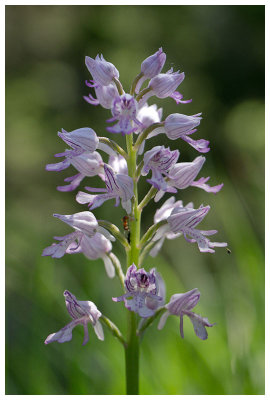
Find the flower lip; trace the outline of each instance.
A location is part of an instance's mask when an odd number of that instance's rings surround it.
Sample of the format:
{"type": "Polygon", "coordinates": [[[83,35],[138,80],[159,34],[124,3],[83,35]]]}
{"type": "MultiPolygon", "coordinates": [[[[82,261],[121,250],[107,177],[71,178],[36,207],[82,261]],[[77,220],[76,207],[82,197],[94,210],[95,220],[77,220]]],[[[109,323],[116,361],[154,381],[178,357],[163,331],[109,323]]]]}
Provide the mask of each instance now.
{"type": "MultiPolygon", "coordinates": [[[[157,293],[159,293],[158,276],[154,268],[148,273],[142,268],[138,270],[135,264],[132,264],[128,269],[126,275],[125,281],[126,293],[119,297],[113,298],[113,301],[119,302],[124,300],[126,308],[139,314],[140,316],[145,318],[153,315],[157,307],[163,303],[164,298],[157,293]],[[147,299],[152,300],[148,303],[147,299]],[[150,305],[148,308],[148,304],[150,305]]],[[[165,293],[163,289],[160,294],[165,293]]]]}
{"type": "Polygon", "coordinates": [[[107,120],[108,123],[118,121],[115,125],[111,127],[107,127],[107,130],[112,133],[122,133],[123,135],[132,133],[137,129],[143,125],[136,117],[138,110],[138,104],[134,97],[129,94],[125,94],[116,97],[113,102],[111,110],[113,117],[107,120]],[[132,120],[133,122],[135,126],[132,126],[132,120]]]}

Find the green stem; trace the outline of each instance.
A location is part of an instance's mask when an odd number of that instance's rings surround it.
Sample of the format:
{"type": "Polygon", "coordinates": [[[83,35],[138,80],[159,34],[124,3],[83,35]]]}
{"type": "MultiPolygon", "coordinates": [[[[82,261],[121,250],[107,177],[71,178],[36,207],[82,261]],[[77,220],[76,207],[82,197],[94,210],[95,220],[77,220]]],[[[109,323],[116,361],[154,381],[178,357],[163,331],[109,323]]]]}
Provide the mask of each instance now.
{"type": "MultiPolygon", "coordinates": [[[[128,166],[129,176],[133,177],[134,189],[134,197],[132,213],[132,218],[130,218],[130,248],[127,252],[127,268],[133,263],[138,266],[140,251],[139,247],[140,237],[141,213],[140,209],[138,207],[138,192],[136,174],[136,151],[133,146],[133,135],[126,135],[126,139],[128,156],[128,166]]],[[[126,390],[128,395],[135,395],[139,393],[139,339],[136,334],[137,328],[137,315],[133,312],[127,311],[128,316],[127,317],[127,345],[125,350],[126,366],[126,390]]]]}
{"type": "Polygon", "coordinates": [[[144,260],[144,259],[155,245],[158,243],[156,242],[152,241],[150,242],[145,246],[140,255],[139,262],[139,267],[141,266],[144,260]]]}
{"type": "Polygon", "coordinates": [[[98,319],[103,323],[103,325],[107,326],[113,335],[125,346],[126,346],[126,342],[122,334],[116,325],[108,318],[103,315],[98,319]]]}
{"type": "Polygon", "coordinates": [[[151,188],[146,195],[139,205],[138,207],[141,212],[143,209],[148,203],[156,194],[158,190],[152,186],[151,188]]]}
{"type": "Polygon", "coordinates": [[[163,307],[157,310],[153,316],[149,317],[139,330],[137,331],[137,335],[139,336],[152,324],[155,319],[163,313],[166,309],[167,308],[163,307]]]}
{"type": "Polygon", "coordinates": [[[167,222],[166,220],[165,220],[163,220],[151,226],[144,235],[141,240],[139,244],[139,248],[142,249],[145,244],[149,241],[160,227],[168,223],[167,222]]]}
{"type": "Polygon", "coordinates": [[[135,148],[137,152],[139,148],[143,141],[147,139],[148,135],[155,129],[161,127],[163,127],[164,124],[162,123],[153,123],[153,124],[146,128],[139,136],[135,144],[134,148],[135,148]]]}
{"type": "Polygon", "coordinates": [[[131,86],[130,93],[132,95],[134,95],[136,87],[137,84],[140,79],[142,78],[143,74],[141,71],[136,77],[133,82],[131,86]]]}
{"type": "Polygon", "coordinates": [[[115,268],[116,272],[116,273],[119,279],[124,290],[125,290],[125,286],[124,279],[125,281],[125,276],[122,270],[121,265],[117,257],[111,252],[110,252],[108,256],[109,256],[115,268]]]}
{"type": "Polygon", "coordinates": [[[140,99],[146,94],[152,90],[152,88],[150,87],[148,87],[146,88],[139,92],[139,93],[136,98],[136,99],[138,103],[140,99]]]}
{"type": "Polygon", "coordinates": [[[122,147],[117,144],[117,143],[110,139],[105,137],[99,137],[99,142],[107,145],[111,148],[116,152],[117,152],[121,155],[126,159],[127,159],[127,154],[122,148],[122,147]]]}
{"type": "Polygon", "coordinates": [[[121,83],[118,79],[114,78],[113,80],[115,84],[120,95],[124,94],[124,91],[121,83]]]}
{"type": "Polygon", "coordinates": [[[118,239],[121,244],[125,247],[126,251],[128,251],[130,250],[130,246],[127,240],[123,234],[121,232],[117,226],[105,220],[98,220],[98,224],[102,227],[110,231],[115,238],[118,239]]]}

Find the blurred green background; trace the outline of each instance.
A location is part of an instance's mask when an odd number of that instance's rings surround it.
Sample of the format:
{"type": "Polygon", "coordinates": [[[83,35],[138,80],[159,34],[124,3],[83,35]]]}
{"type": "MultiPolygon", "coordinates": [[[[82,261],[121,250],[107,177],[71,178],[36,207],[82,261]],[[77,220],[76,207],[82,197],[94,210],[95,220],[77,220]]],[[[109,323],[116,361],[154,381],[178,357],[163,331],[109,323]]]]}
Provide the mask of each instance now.
{"type": "MultiPolygon", "coordinates": [[[[166,70],[172,66],[186,72],[186,78],[179,88],[185,99],[193,98],[192,104],[177,106],[171,98],[156,103],[164,108],[164,115],[175,112],[190,114],[202,112],[204,117],[196,137],[210,140],[211,150],[200,176],[211,176],[211,185],[224,182],[224,189],[216,196],[195,188],[183,190],[176,196],[185,202],[193,201],[196,208],[202,203],[211,205],[212,210],[200,226],[204,229],[219,229],[215,241],[228,241],[231,255],[223,247],[214,254],[201,254],[196,245],[186,243],[183,238],[166,242],[159,257],[145,259],[145,268],[157,267],[167,284],[167,300],[172,294],[199,287],[201,299],[195,310],[218,325],[208,329],[209,339],[204,342],[196,338],[189,320],[185,320],[185,340],[180,339],[178,318],[170,317],[163,331],[157,331],[157,322],[147,331],[142,342],[140,378],[141,394],[264,394],[264,6],[6,6],[6,15],[6,271],[6,394],[125,394],[124,353],[118,341],[105,329],[105,342],[98,341],[90,327],[90,343],[82,347],[82,328],[75,328],[71,343],[43,345],[48,334],[56,331],[69,322],[62,293],[67,288],[82,300],[90,299],[125,332],[125,306],[111,302],[111,297],[121,295],[121,289],[117,279],[108,280],[102,261],[89,261],[82,255],[66,256],[59,260],[41,257],[42,249],[51,244],[53,235],[63,235],[71,231],[66,225],[52,217],[53,213],[68,214],[86,210],[74,200],[75,193],[61,193],[54,189],[75,172],[72,167],[60,173],[45,172],[45,164],[55,162],[53,154],[65,150],[65,145],[56,135],[62,127],[68,131],[89,125],[101,136],[107,135],[105,120],[110,117],[110,111],[87,104],[82,97],[90,92],[83,82],[91,77],[84,64],[85,55],[94,56],[100,52],[119,69],[121,81],[127,91],[132,80],[139,71],[141,62],[161,46],[167,54],[166,70]]],[[[182,140],[170,142],[162,135],[148,142],[147,149],[156,144],[168,145],[173,149],[180,148],[182,161],[192,160],[199,154],[182,140]]],[[[95,211],[96,217],[110,220],[120,226],[124,211],[109,202],[95,211]]],[[[143,229],[152,223],[155,204],[150,204],[143,214],[143,229]]],[[[116,244],[113,250],[124,263],[123,249],[116,244]]],[[[144,183],[140,189],[141,197],[147,190],[149,185],[144,183]]],[[[82,184],[101,185],[95,178],[82,184]]]]}

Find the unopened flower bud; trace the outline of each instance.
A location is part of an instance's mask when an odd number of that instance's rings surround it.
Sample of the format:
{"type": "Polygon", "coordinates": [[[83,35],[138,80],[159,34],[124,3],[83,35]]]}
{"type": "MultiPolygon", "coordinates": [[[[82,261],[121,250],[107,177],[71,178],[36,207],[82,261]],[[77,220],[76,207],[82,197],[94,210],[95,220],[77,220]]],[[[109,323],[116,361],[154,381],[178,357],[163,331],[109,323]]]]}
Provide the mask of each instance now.
{"type": "Polygon", "coordinates": [[[85,63],[94,80],[95,81],[101,85],[107,86],[108,85],[112,82],[114,78],[118,79],[119,77],[119,73],[115,66],[111,63],[106,61],[103,56],[102,53],[100,57],[98,54],[94,60],[90,57],[86,56],[85,59],[85,63]]]}
{"type": "Polygon", "coordinates": [[[73,149],[82,151],[82,150],[91,152],[95,151],[98,145],[99,141],[99,140],[94,130],[90,128],[86,127],[84,128],[76,129],[76,130],[69,132],[68,132],[63,129],[62,128],[62,132],[58,132],[58,136],[69,145],[73,149]]]}
{"type": "Polygon", "coordinates": [[[154,95],[159,98],[165,98],[170,96],[176,89],[181,83],[184,80],[185,76],[184,72],[180,73],[178,71],[173,73],[172,68],[171,70],[164,74],[160,74],[156,76],[149,82],[149,86],[148,87],[152,89],[154,95]]]}
{"type": "Polygon", "coordinates": [[[197,126],[200,124],[200,120],[202,119],[201,114],[201,113],[195,115],[189,116],[181,114],[176,113],[169,115],[165,120],[164,125],[165,131],[168,138],[174,140],[179,138],[182,136],[187,134],[197,126]]]}

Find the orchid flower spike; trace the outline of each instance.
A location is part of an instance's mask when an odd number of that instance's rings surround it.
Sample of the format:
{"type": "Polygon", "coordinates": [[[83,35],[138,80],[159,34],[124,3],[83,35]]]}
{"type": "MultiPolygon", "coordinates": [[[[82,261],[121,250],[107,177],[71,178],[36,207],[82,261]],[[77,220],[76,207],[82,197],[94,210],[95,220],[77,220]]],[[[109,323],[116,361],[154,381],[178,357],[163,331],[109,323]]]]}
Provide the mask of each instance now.
{"type": "Polygon", "coordinates": [[[125,307],[131,311],[133,311],[141,316],[141,317],[146,318],[152,316],[155,312],[156,307],[157,309],[157,304],[161,305],[164,299],[162,296],[158,295],[159,292],[158,281],[156,274],[155,268],[151,269],[148,274],[142,267],[139,271],[134,263],[128,268],[126,275],[125,282],[126,293],[123,295],[112,299],[116,302],[125,301],[125,307]],[[148,298],[155,301],[148,303],[148,298]],[[161,303],[155,303],[156,301],[161,303]]]}
{"type": "Polygon", "coordinates": [[[183,323],[183,316],[186,315],[190,318],[191,322],[192,322],[195,333],[199,338],[203,340],[207,339],[208,335],[205,327],[211,327],[216,324],[210,324],[207,318],[204,318],[197,314],[191,311],[197,304],[200,297],[200,293],[197,288],[185,293],[176,294],[172,296],[169,303],[164,306],[167,310],[161,317],[158,325],[158,329],[162,329],[169,315],[175,315],[180,317],[180,334],[182,338],[184,338],[183,323]]]}
{"type": "Polygon", "coordinates": [[[73,320],[67,325],[55,333],[50,334],[45,340],[45,344],[51,343],[55,341],[62,343],[72,340],[72,332],[74,327],[78,325],[83,325],[84,329],[84,336],[83,345],[87,344],[89,340],[88,326],[87,325],[89,322],[93,327],[95,332],[99,340],[104,340],[104,335],[102,326],[99,320],[101,313],[93,302],[89,301],[81,301],[77,300],[73,294],[67,290],[64,291],[65,302],[68,312],[73,320]]]}
{"type": "Polygon", "coordinates": [[[102,53],[100,57],[98,54],[94,60],[90,57],[86,56],[85,59],[85,64],[92,76],[94,81],[103,86],[107,86],[111,84],[112,83],[114,79],[118,79],[119,77],[119,73],[115,66],[111,63],[106,61],[103,56],[102,53]]]}
{"type": "Polygon", "coordinates": [[[109,165],[105,164],[104,166],[105,178],[106,189],[101,189],[89,187],[86,187],[86,190],[91,191],[105,192],[98,195],[97,194],[93,195],[83,192],[78,192],[76,199],[78,203],[83,204],[89,203],[90,210],[92,210],[98,207],[103,204],[107,200],[115,198],[116,202],[115,206],[118,206],[121,198],[121,202],[122,206],[128,214],[131,212],[131,199],[134,195],[133,188],[133,182],[132,178],[127,175],[123,174],[115,174],[113,170],[109,165]]]}

